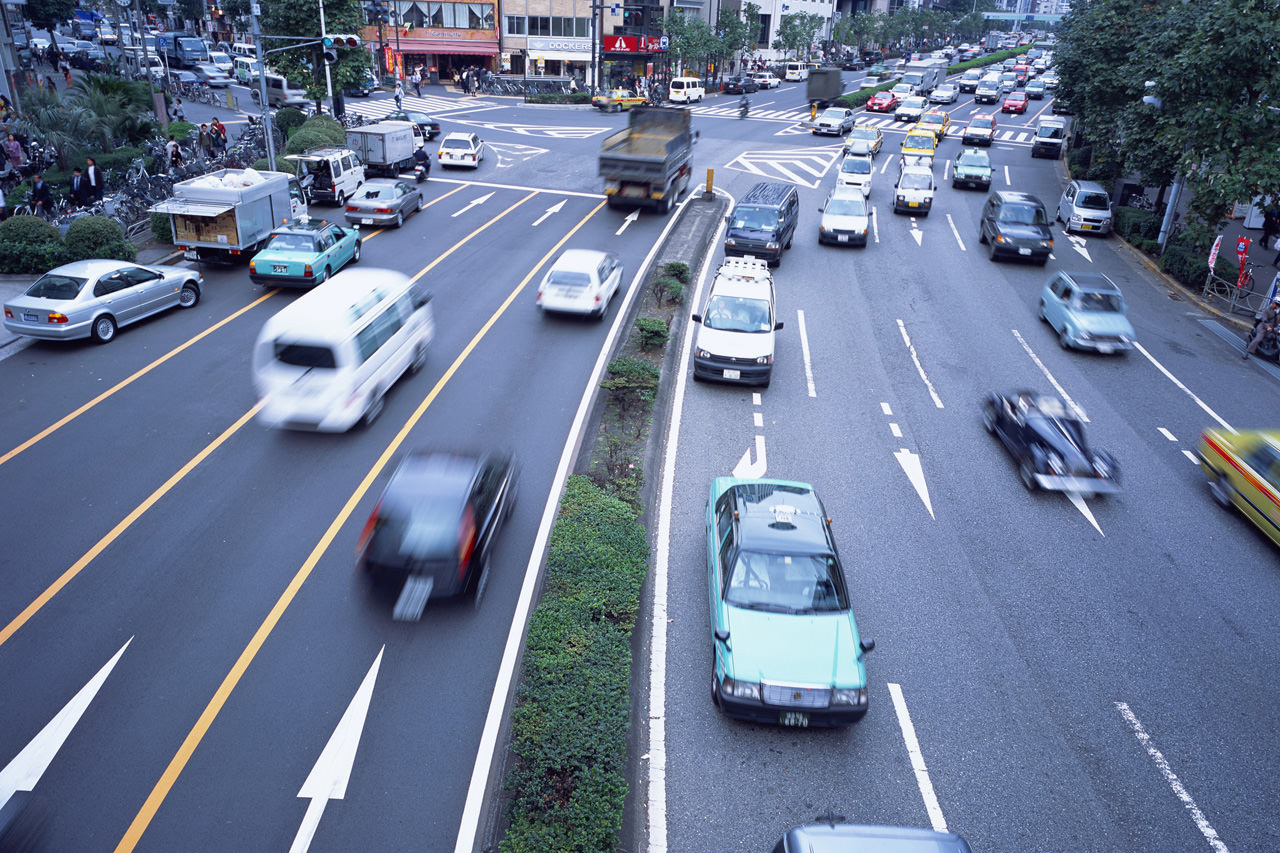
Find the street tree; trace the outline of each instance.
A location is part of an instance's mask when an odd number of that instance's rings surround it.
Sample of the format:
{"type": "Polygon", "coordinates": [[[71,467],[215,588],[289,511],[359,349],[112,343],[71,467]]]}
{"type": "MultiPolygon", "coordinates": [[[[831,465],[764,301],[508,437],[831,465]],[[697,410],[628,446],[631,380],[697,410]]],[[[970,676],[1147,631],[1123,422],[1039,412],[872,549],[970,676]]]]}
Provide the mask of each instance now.
{"type": "Polygon", "coordinates": [[[782,52],[787,56],[798,58],[808,58],[812,52],[813,41],[825,21],[821,16],[811,13],[801,12],[782,16],[778,31],[771,47],[782,52]]]}
{"type": "Polygon", "coordinates": [[[724,64],[724,60],[736,57],[748,46],[749,39],[754,39],[758,31],[758,14],[755,29],[750,28],[747,21],[743,20],[735,9],[722,6],[715,30],[715,35],[718,47],[716,67],[718,76],[724,64]]]}
{"type": "Polygon", "coordinates": [[[28,0],[26,7],[26,13],[28,18],[37,29],[47,30],[73,17],[76,5],[75,0],[28,0]]]}
{"type": "Polygon", "coordinates": [[[686,73],[692,72],[700,76],[707,63],[719,55],[720,45],[715,33],[709,24],[700,17],[675,12],[664,19],[664,31],[669,39],[669,51],[678,58],[686,73]]]}
{"type": "Polygon", "coordinates": [[[842,44],[856,48],[860,52],[866,44],[874,39],[881,25],[882,14],[878,12],[856,12],[843,18],[834,26],[833,35],[835,40],[842,44]]]}
{"type": "MultiPolygon", "coordinates": [[[[301,39],[320,39],[318,3],[323,1],[327,33],[358,33],[365,23],[365,17],[358,0],[274,0],[270,5],[263,4],[260,21],[264,34],[264,50],[285,47],[301,39]]],[[[325,96],[322,47],[317,44],[288,49],[272,55],[268,64],[296,85],[307,88],[309,96],[318,99],[325,96]]],[[[365,48],[343,48],[338,51],[338,61],[329,68],[335,93],[345,84],[356,84],[369,66],[369,54],[365,48]]]]}

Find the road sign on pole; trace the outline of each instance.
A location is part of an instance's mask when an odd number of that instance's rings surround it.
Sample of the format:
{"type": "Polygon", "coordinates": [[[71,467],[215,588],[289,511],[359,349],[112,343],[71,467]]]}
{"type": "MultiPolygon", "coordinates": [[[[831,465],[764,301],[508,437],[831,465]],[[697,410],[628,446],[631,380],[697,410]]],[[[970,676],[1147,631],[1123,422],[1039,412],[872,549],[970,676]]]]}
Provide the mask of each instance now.
{"type": "Polygon", "coordinates": [[[662,35],[659,40],[660,50],[665,51],[669,49],[669,37],[666,35],[662,35]]]}
{"type": "Polygon", "coordinates": [[[168,44],[168,38],[160,35],[157,39],[157,44],[159,48],[166,48],[168,44]]]}

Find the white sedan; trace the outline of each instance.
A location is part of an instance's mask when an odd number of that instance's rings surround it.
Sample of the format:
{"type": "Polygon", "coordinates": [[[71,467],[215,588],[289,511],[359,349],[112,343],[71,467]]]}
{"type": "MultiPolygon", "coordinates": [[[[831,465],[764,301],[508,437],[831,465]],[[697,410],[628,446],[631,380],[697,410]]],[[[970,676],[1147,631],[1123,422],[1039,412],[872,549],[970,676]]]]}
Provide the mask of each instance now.
{"type": "Polygon", "coordinates": [[[485,143],[473,132],[453,132],[448,134],[442,139],[438,153],[438,160],[442,166],[468,166],[472,168],[477,168],[485,153],[485,143]]]}
{"type": "Polygon", "coordinates": [[[958,100],[959,91],[956,85],[947,83],[935,88],[930,95],[929,99],[931,103],[954,103],[958,100]]]}
{"type": "Polygon", "coordinates": [[[538,288],[536,299],[537,306],[544,311],[584,314],[603,319],[613,298],[620,288],[623,268],[618,257],[611,253],[592,250],[571,249],[564,252],[549,269],[538,288]]]}
{"type": "Polygon", "coordinates": [[[777,88],[781,82],[779,78],[770,72],[762,71],[752,73],[751,78],[756,82],[760,89],[768,89],[777,88]]]}

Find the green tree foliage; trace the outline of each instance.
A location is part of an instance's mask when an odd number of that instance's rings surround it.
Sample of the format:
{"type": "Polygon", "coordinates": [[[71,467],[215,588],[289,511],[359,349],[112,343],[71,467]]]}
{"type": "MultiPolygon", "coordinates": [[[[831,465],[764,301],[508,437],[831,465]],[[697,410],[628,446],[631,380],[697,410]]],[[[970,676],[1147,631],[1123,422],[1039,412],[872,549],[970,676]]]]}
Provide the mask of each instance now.
{"type": "Polygon", "coordinates": [[[1057,96],[1070,104],[1098,153],[1111,153],[1125,171],[1136,171],[1152,183],[1166,183],[1177,173],[1185,174],[1193,213],[1207,223],[1217,224],[1231,204],[1260,196],[1280,199],[1280,114],[1275,105],[1280,102],[1280,19],[1272,4],[1258,0],[1209,0],[1195,4],[1147,4],[1133,0],[1076,0],[1058,31],[1060,42],[1054,53],[1061,80],[1057,96]],[[1160,108],[1141,102],[1145,94],[1160,99],[1160,108]]]}
{"type": "MultiPolygon", "coordinates": [[[[273,35],[319,38],[319,21],[317,0],[274,0],[269,4],[262,4],[261,24],[264,31],[273,35]]],[[[325,94],[322,48],[318,45],[291,49],[272,54],[268,64],[296,85],[306,88],[310,97],[323,98],[325,94]]],[[[326,28],[329,33],[358,33],[366,21],[358,0],[324,0],[326,28]]],[[[345,84],[356,84],[369,66],[369,53],[363,48],[338,50],[339,60],[329,68],[335,93],[345,84]]],[[[264,45],[270,48],[285,47],[286,41],[267,39],[264,45]]]]}
{"type": "Polygon", "coordinates": [[[29,0],[25,8],[27,16],[36,28],[44,30],[73,17],[76,5],[75,0],[29,0]]]}
{"type": "Polygon", "coordinates": [[[837,42],[860,50],[867,44],[873,40],[883,25],[884,13],[876,12],[861,12],[843,17],[834,27],[833,36],[837,42]]]}
{"type": "Polygon", "coordinates": [[[816,14],[803,12],[795,14],[783,15],[771,48],[782,51],[787,57],[808,58],[812,52],[814,40],[824,23],[824,19],[816,14]]]}
{"type": "Polygon", "coordinates": [[[675,9],[664,20],[664,31],[670,39],[670,52],[677,57],[685,72],[700,75],[709,61],[718,55],[720,47],[714,31],[706,21],[695,15],[685,15],[680,10],[675,9]]]}

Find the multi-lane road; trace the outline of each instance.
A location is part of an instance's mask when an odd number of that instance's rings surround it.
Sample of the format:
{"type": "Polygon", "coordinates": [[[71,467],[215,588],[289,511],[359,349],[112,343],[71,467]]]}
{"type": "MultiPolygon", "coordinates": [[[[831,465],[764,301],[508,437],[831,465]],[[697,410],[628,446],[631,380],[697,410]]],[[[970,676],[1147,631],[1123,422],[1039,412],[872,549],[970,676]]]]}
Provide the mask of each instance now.
{"type": "MultiPolygon", "coordinates": [[[[665,655],[653,657],[663,695],[648,753],[666,774],[641,774],[641,800],[666,819],[640,824],[653,849],[764,850],[788,827],[827,809],[859,821],[951,826],[981,850],[1275,850],[1280,844],[1275,763],[1277,554],[1245,523],[1217,510],[1187,453],[1206,424],[1261,425],[1277,410],[1277,385],[1112,240],[1058,238],[1049,268],[1103,270],[1123,287],[1143,349],[1118,359],[1062,352],[1034,314],[1044,268],[990,262],[976,244],[981,193],[951,189],[943,173],[959,141],[941,144],[938,197],[928,218],[894,216],[888,203],[898,137],[890,126],[873,187],[874,235],[866,250],[818,247],[816,211],[833,182],[840,143],[807,135],[801,86],[756,94],[749,120],[715,98],[694,108],[697,175],[708,169],[731,197],[762,178],[796,183],[803,199],[798,239],[776,274],[782,320],[775,380],[766,391],[681,382],[667,519],[665,655]],[[711,478],[737,468],[814,482],[833,514],[862,632],[878,641],[869,661],[873,709],[859,726],[825,733],[728,722],[712,706],[701,512],[711,478]],[[981,430],[976,403],[985,391],[1026,386],[1066,394],[1088,414],[1092,438],[1120,458],[1127,491],[1103,502],[1025,493],[1003,451],[981,430]]],[[[599,140],[627,118],[439,95],[406,104],[432,109],[447,130],[476,130],[494,151],[476,173],[432,171],[426,211],[396,230],[367,233],[361,263],[423,276],[433,287],[438,331],[426,370],[395,388],[373,428],[335,437],[273,432],[254,423],[248,351],[264,319],[296,296],[253,286],[243,270],[211,270],[201,305],[126,329],[108,346],[39,343],[10,348],[0,367],[8,402],[0,413],[0,530],[0,794],[30,786],[48,850],[454,849],[523,580],[587,380],[618,309],[602,325],[541,318],[532,303],[538,273],[565,247],[608,248],[622,255],[628,286],[670,220],[608,211],[593,176],[599,140]],[[352,570],[355,540],[397,455],[410,446],[509,448],[521,464],[521,497],[481,604],[430,605],[422,622],[402,625],[352,570]],[[72,722],[41,734],[65,706],[72,722]]],[[[1030,116],[1002,119],[993,187],[1030,190],[1052,205],[1064,184],[1060,164],[1029,159],[1030,116]]],[[[377,98],[351,105],[375,116],[391,107],[377,98]]],[[[959,127],[974,110],[967,100],[948,108],[959,127]]]]}

